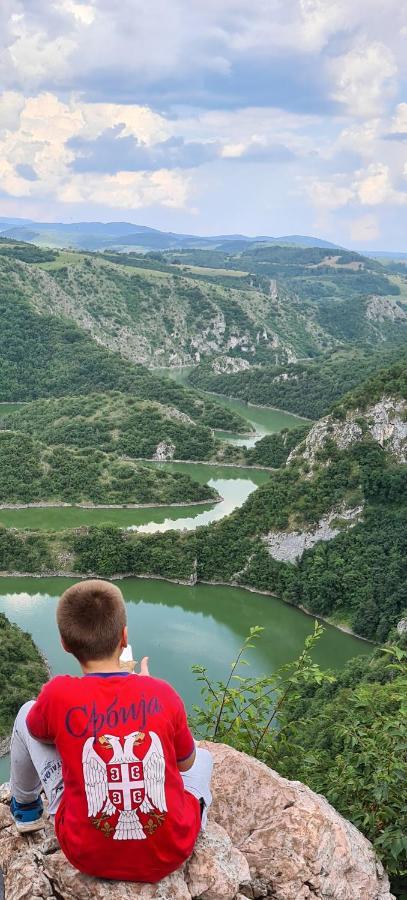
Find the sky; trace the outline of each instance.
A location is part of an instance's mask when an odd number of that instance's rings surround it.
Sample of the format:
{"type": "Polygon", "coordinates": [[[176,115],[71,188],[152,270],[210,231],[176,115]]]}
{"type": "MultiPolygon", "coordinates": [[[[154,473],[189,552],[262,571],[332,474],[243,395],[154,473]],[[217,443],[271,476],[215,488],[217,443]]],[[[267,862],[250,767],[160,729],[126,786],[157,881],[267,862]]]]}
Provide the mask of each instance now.
{"type": "Polygon", "coordinates": [[[407,249],[407,4],[396,0],[242,0],[36,0],[0,0],[0,214],[49,221],[128,221],[172,231],[205,234],[242,233],[252,235],[312,234],[358,249],[407,249]]]}

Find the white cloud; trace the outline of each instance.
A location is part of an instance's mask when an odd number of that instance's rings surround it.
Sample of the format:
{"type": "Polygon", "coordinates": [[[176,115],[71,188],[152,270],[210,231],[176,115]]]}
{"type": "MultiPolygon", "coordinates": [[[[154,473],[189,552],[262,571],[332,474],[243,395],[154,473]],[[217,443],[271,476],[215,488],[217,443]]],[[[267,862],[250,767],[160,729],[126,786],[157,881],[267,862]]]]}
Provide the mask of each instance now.
{"type": "Polygon", "coordinates": [[[389,167],[381,163],[373,163],[366,169],[356,173],[356,177],[353,185],[357,198],[362,205],[374,206],[384,204],[391,204],[402,205],[407,204],[407,193],[395,190],[392,181],[389,167]]]}
{"type": "Polygon", "coordinates": [[[377,240],[380,236],[380,230],[377,217],[373,215],[365,215],[352,219],[350,222],[350,236],[352,241],[364,242],[368,243],[377,240]]]}
{"type": "Polygon", "coordinates": [[[137,172],[120,172],[115,175],[106,176],[83,174],[73,176],[58,192],[58,198],[64,203],[94,203],[116,208],[133,209],[154,205],[161,205],[176,208],[182,208],[186,205],[188,194],[188,180],[184,175],[177,172],[165,170],[159,170],[153,173],[137,172]]]}
{"type": "Polygon", "coordinates": [[[334,152],[341,149],[350,150],[367,159],[376,157],[377,153],[377,142],[381,135],[381,131],[382,127],[380,118],[374,118],[363,122],[359,122],[350,125],[342,130],[334,147],[334,152]]]}
{"type": "Polygon", "coordinates": [[[76,2],[73,0],[63,0],[63,3],[55,3],[56,8],[62,8],[72,15],[76,21],[84,25],[90,25],[94,20],[96,12],[93,6],[76,2]]]}
{"type": "Polygon", "coordinates": [[[189,190],[189,179],[182,173],[163,169],[153,172],[119,172],[113,176],[74,174],[69,166],[75,155],[68,145],[69,139],[75,136],[93,138],[114,124],[124,124],[126,134],[132,134],[145,143],[153,143],[166,138],[170,132],[166,120],[146,107],[81,103],[73,98],[65,104],[50,92],[24,99],[21,94],[10,93],[3,96],[0,111],[3,121],[10,127],[4,128],[0,140],[0,188],[11,196],[39,198],[45,196],[54,196],[65,203],[97,203],[129,209],[156,204],[178,208],[185,207],[189,190]],[[16,166],[26,164],[31,166],[37,178],[31,181],[21,177],[16,166]]]}
{"type": "Polygon", "coordinates": [[[313,205],[319,209],[329,211],[341,208],[347,205],[353,198],[353,191],[351,187],[340,183],[340,177],[336,180],[326,181],[313,180],[305,182],[304,186],[305,190],[313,205]]]}
{"type": "Polygon", "coordinates": [[[106,129],[117,124],[125,124],[124,134],[132,134],[145,144],[153,143],[167,138],[169,130],[165,119],[145,107],[115,105],[111,104],[84,104],[72,98],[68,103],[61,102],[57,96],[48,92],[26,99],[20,94],[10,92],[3,95],[0,105],[1,122],[9,126],[3,129],[0,150],[4,164],[2,168],[2,189],[16,195],[31,193],[35,195],[59,188],[61,182],[69,180],[72,176],[69,167],[75,155],[66,142],[75,135],[91,139],[106,129]],[[16,163],[27,163],[32,165],[38,177],[37,181],[29,183],[13,173],[16,163]]]}
{"type": "Polygon", "coordinates": [[[351,115],[369,118],[381,112],[387,98],[395,93],[396,85],[397,65],[392,50],[383,43],[376,41],[372,43],[362,43],[343,55],[335,59],[331,65],[331,71],[335,80],[335,86],[332,92],[333,98],[343,104],[351,115]]]}
{"type": "Polygon", "coordinates": [[[88,104],[72,101],[76,108],[80,109],[83,123],[80,133],[81,136],[90,139],[94,138],[105,130],[116,125],[124,125],[122,137],[132,135],[144,143],[151,144],[164,140],[170,136],[172,129],[169,122],[162,116],[152,111],[149,107],[129,104],[93,103],[88,104]]]}
{"type": "Polygon", "coordinates": [[[301,188],[307,195],[316,209],[323,212],[330,212],[351,205],[371,206],[394,205],[407,205],[407,191],[397,190],[394,186],[389,167],[382,163],[372,163],[367,168],[359,170],[352,175],[339,174],[330,179],[322,181],[318,179],[300,179],[301,188]]]}
{"type": "Polygon", "coordinates": [[[18,129],[20,114],[25,104],[25,100],[22,94],[14,91],[5,91],[0,96],[0,134],[4,133],[4,131],[18,129]]]}
{"type": "Polygon", "coordinates": [[[14,15],[12,25],[13,39],[8,48],[6,59],[3,63],[3,71],[7,68],[7,56],[18,76],[20,83],[31,88],[36,84],[40,83],[45,76],[47,79],[58,78],[69,72],[69,58],[76,46],[75,40],[70,36],[58,35],[51,40],[46,31],[42,29],[34,31],[27,26],[25,18],[21,15],[14,15]]]}
{"type": "Polygon", "coordinates": [[[15,197],[26,197],[30,196],[32,183],[20,177],[15,170],[13,165],[5,159],[0,156],[0,188],[9,194],[15,197]]]}
{"type": "Polygon", "coordinates": [[[391,123],[389,130],[389,133],[407,134],[407,102],[402,102],[396,107],[396,111],[391,123]]]}

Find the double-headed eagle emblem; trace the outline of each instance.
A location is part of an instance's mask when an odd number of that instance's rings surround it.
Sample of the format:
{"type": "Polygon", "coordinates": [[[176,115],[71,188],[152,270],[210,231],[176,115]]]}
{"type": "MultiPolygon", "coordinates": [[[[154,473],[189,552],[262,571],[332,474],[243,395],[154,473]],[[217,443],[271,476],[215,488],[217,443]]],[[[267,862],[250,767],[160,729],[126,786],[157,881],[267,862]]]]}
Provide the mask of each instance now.
{"type": "Polygon", "coordinates": [[[113,757],[106,763],[95,750],[93,737],[88,738],[83,746],[82,760],[89,817],[95,817],[100,813],[104,816],[109,816],[119,812],[119,817],[112,837],[117,840],[145,839],[146,835],[137,812],[149,813],[156,809],[160,813],[165,813],[167,809],[165,794],[165,762],[161,740],[155,732],[149,732],[152,743],[142,760],[135,755],[133,748],[144,740],[145,734],[141,732],[134,732],[124,737],[124,746],[118,736],[106,734],[99,738],[100,743],[113,749],[113,757]]]}

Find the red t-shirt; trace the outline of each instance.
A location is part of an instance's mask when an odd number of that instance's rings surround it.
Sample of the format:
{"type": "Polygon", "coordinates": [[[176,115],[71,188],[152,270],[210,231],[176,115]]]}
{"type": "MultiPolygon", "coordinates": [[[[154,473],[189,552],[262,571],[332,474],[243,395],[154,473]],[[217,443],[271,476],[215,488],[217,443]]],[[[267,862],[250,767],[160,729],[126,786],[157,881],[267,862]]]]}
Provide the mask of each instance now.
{"type": "Polygon", "coordinates": [[[57,812],[55,826],[60,845],[69,861],[80,871],[98,877],[122,880],[156,882],[178,868],[192,852],[200,827],[200,808],[198,800],[185,790],[177,764],[190,756],[194,749],[194,741],[187,724],[185,709],[180,697],[167,682],[151,677],[116,673],[107,675],[88,675],[83,677],[57,676],[45,685],[28,715],[27,724],[32,735],[40,740],[55,743],[61,757],[64,786],[63,798],[57,812]]]}

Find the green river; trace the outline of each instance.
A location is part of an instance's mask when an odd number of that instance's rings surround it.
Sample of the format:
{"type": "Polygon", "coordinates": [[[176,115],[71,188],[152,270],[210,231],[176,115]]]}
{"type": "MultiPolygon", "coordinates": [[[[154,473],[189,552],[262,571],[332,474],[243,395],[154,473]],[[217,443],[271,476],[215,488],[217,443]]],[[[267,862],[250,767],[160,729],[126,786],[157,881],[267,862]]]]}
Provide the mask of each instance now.
{"type": "MultiPolygon", "coordinates": [[[[253,593],[243,589],[214,585],[183,586],[152,579],[128,578],[119,582],[127,603],[130,637],[135,656],[149,655],[151,673],[170,680],[183,696],[188,706],[198,700],[199,692],[191,671],[192,663],[201,663],[207,666],[212,677],[222,678],[251,625],[263,625],[266,631],[251,657],[253,671],[260,674],[296,657],[313,626],[312,618],[274,598],[253,593]]],[[[272,476],[269,472],[244,468],[182,463],[156,463],[170,469],[185,472],[201,482],[209,482],[223,498],[221,503],[192,506],[135,509],[93,510],[70,507],[46,509],[0,510],[0,522],[9,527],[24,527],[54,530],[86,524],[111,523],[150,532],[172,528],[193,528],[221,518],[240,506],[257,486],[272,476]]],[[[57,632],[54,613],[57,596],[73,581],[66,578],[2,577],[0,581],[0,611],[30,633],[49,661],[53,673],[79,671],[75,660],[62,651],[57,632]]],[[[353,656],[370,651],[370,645],[327,625],[314,658],[323,666],[340,668],[353,656]]],[[[302,420],[280,411],[246,406],[243,402],[219,397],[219,402],[240,412],[256,428],[256,436],[298,425],[302,420]]],[[[8,777],[8,760],[5,756],[0,762],[0,782],[8,777]]]]}

